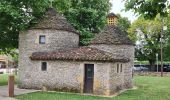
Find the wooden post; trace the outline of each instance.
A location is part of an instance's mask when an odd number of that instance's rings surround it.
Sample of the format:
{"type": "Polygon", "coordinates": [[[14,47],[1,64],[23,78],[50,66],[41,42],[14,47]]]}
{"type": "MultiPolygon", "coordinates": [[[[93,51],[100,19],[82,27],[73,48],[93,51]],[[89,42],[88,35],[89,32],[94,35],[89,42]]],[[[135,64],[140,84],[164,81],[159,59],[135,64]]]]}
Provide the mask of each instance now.
{"type": "Polygon", "coordinates": [[[8,89],[9,97],[14,97],[14,75],[10,75],[8,79],[8,89]]]}

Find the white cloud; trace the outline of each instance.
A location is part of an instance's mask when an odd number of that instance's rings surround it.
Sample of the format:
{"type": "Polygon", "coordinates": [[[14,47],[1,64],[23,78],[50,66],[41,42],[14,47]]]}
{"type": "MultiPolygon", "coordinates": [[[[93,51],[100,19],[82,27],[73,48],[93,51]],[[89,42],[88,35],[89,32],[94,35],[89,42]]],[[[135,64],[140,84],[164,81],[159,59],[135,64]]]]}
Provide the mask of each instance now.
{"type": "Polygon", "coordinates": [[[125,9],[124,4],[125,2],[122,0],[110,0],[110,1],[112,4],[112,8],[110,12],[112,12],[116,14],[120,14],[121,16],[126,17],[132,22],[137,19],[137,16],[132,12],[130,11],[126,12],[122,10],[125,9]]]}

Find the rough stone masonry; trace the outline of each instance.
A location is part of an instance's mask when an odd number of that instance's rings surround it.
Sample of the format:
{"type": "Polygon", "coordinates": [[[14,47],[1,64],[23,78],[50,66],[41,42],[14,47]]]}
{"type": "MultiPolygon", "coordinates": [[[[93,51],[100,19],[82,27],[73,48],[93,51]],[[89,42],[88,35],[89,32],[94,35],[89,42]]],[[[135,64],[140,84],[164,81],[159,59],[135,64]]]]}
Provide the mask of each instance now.
{"type": "Polygon", "coordinates": [[[102,32],[97,35],[90,43],[89,46],[79,46],[79,35],[80,35],[66,19],[62,14],[60,14],[52,8],[49,8],[45,13],[43,18],[39,20],[39,23],[27,30],[20,32],[19,37],[19,87],[27,89],[41,89],[45,87],[49,90],[63,91],[66,92],[86,93],[85,88],[92,87],[92,94],[109,96],[114,94],[122,90],[132,87],[132,69],[134,57],[134,45],[129,39],[126,34],[120,30],[117,26],[110,25],[106,26],[102,32]],[[89,87],[84,86],[90,83],[86,83],[86,75],[89,71],[85,72],[85,65],[92,64],[94,69],[92,73],[92,81],[89,81],[93,84],[88,85],[89,87]],[[42,35],[45,43],[41,44],[41,37],[42,35]]]}

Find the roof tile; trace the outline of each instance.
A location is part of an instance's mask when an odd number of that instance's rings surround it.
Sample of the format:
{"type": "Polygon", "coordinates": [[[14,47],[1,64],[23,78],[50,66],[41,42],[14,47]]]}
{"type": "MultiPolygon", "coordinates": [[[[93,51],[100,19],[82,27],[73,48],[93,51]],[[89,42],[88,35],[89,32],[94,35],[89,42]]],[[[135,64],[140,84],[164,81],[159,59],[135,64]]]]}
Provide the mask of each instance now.
{"type": "Polygon", "coordinates": [[[89,43],[92,44],[121,44],[134,45],[132,41],[128,38],[127,33],[124,32],[120,30],[117,26],[111,25],[107,25],[101,33],[97,34],[95,38],[89,43]]]}
{"type": "Polygon", "coordinates": [[[95,48],[87,47],[80,47],[78,48],[74,48],[67,50],[60,50],[49,52],[37,52],[33,53],[31,57],[29,57],[33,60],[70,60],[91,61],[113,61],[118,62],[116,61],[121,62],[127,62],[130,60],[122,55],[114,54],[103,51],[95,48]]]}
{"type": "Polygon", "coordinates": [[[40,21],[34,26],[30,28],[33,29],[52,29],[61,30],[73,32],[79,34],[74,28],[67,20],[63,15],[58,13],[54,8],[49,8],[45,13],[42,19],[38,20],[40,21]]]}

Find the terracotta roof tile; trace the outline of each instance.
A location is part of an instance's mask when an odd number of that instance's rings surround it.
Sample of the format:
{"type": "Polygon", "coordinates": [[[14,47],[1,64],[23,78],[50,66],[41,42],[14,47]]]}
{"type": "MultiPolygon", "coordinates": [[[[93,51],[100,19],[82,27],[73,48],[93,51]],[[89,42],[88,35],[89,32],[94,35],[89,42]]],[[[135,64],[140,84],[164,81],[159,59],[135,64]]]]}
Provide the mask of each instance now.
{"type": "Polygon", "coordinates": [[[51,8],[49,8],[45,13],[42,19],[38,20],[40,21],[34,26],[30,28],[33,29],[52,29],[61,30],[73,32],[79,34],[74,28],[67,20],[63,15],[58,13],[55,9],[51,8]]]}
{"type": "Polygon", "coordinates": [[[95,38],[89,43],[92,44],[121,44],[134,45],[132,41],[128,38],[127,33],[126,33],[122,31],[116,26],[111,25],[107,25],[101,33],[97,34],[95,38]]]}
{"type": "Polygon", "coordinates": [[[78,48],[74,48],[67,50],[59,50],[51,52],[37,52],[33,53],[31,57],[29,57],[33,60],[68,60],[85,61],[105,61],[122,62],[127,62],[130,60],[122,55],[118,55],[110,53],[100,50],[96,49],[97,48],[85,47],[80,47],[78,48]]]}

